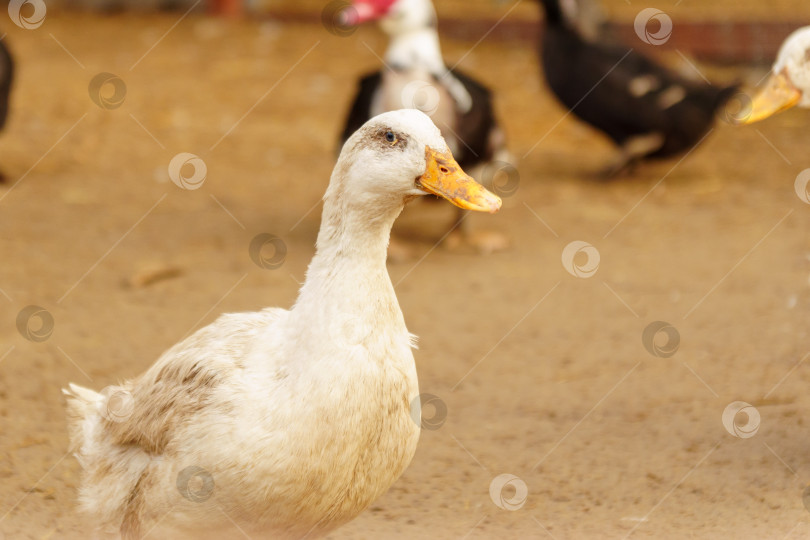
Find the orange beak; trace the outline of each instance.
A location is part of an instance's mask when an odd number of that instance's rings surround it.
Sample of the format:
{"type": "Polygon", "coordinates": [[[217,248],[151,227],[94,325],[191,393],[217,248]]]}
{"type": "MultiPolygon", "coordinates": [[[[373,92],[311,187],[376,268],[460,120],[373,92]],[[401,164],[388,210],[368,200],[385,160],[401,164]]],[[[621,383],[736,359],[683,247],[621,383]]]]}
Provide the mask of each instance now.
{"type": "Polygon", "coordinates": [[[426,147],[426,159],[427,167],[425,173],[416,180],[417,186],[424,191],[446,199],[455,205],[463,209],[496,213],[500,208],[502,204],[501,198],[489,191],[464,172],[455,160],[450,152],[442,153],[437,152],[430,147],[426,147]]]}
{"type": "Polygon", "coordinates": [[[789,79],[784,71],[780,73],[771,75],[765,86],[755,97],[752,103],[752,109],[750,114],[746,117],[738,122],[740,124],[750,124],[767,118],[777,113],[794,106],[801,100],[802,93],[789,79]]]}

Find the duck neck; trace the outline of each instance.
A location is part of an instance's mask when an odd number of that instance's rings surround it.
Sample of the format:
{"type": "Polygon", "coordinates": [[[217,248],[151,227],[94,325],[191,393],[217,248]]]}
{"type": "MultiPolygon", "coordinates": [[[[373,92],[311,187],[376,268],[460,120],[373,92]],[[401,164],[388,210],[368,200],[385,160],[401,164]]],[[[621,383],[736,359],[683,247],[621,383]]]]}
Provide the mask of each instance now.
{"type": "Polygon", "coordinates": [[[391,314],[396,320],[401,320],[401,314],[386,266],[387,248],[393,223],[404,207],[403,201],[386,200],[384,205],[377,200],[358,200],[330,189],[325,197],[321,226],[316,245],[316,253],[309,266],[306,279],[293,310],[305,314],[307,320],[330,325],[334,319],[351,319],[359,323],[377,324],[385,322],[382,318],[391,314]]]}
{"type": "Polygon", "coordinates": [[[438,34],[435,27],[427,26],[419,29],[393,34],[386,53],[386,62],[394,69],[409,69],[422,68],[437,76],[443,74],[446,70],[442,56],[438,34]]]}

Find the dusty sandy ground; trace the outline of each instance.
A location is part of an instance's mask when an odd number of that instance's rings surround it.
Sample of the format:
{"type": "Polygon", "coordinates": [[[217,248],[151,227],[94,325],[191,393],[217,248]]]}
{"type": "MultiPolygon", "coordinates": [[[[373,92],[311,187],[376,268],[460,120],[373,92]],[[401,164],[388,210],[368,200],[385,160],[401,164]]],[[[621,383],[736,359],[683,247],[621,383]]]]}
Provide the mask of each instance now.
{"type": "MultiPolygon", "coordinates": [[[[810,311],[810,208],[794,192],[794,180],[810,163],[806,138],[810,115],[797,110],[748,129],[721,124],[688,159],[644,166],[630,179],[604,185],[589,178],[613,155],[605,140],[564,114],[540,84],[532,45],[482,43],[466,55],[462,65],[498,90],[497,108],[521,167],[518,188],[497,216],[474,216],[474,226],[499,231],[511,237],[511,250],[486,257],[418,244],[421,260],[389,266],[409,328],[421,338],[416,358],[422,391],[440,397],[448,412],[440,428],[424,431],[412,465],[392,489],[358,519],[332,534],[330,538],[802,538],[810,534],[810,516],[801,499],[810,477],[808,318],[810,311]],[[562,251],[572,241],[588,242],[599,252],[599,269],[589,278],[574,277],[561,264],[562,251]],[[720,421],[726,406],[740,399],[759,412],[758,431],[750,438],[733,437],[720,421]],[[490,496],[490,483],[501,474],[514,474],[529,492],[520,509],[501,510],[490,496]],[[667,321],[680,335],[673,355],[653,356],[642,343],[643,330],[654,321],[667,321]]],[[[189,16],[166,35],[177,16],[144,19],[53,16],[38,30],[7,29],[19,66],[13,116],[0,141],[1,166],[8,178],[0,196],[0,539],[87,538],[75,508],[79,466],[68,454],[60,388],[70,380],[99,389],[141,372],[167,347],[223,312],[291,305],[312,252],[319,221],[319,202],[333,164],[335,141],[357,74],[376,66],[385,42],[373,28],[342,39],[320,28],[219,22],[189,16]],[[193,152],[208,165],[204,186],[191,192],[169,182],[167,164],[179,152],[193,152]],[[127,85],[122,106],[104,111],[88,97],[88,83],[99,72],[116,73],[127,85]],[[288,247],[285,263],[267,271],[250,261],[248,243],[259,233],[278,234],[288,247]],[[27,341],[15,326],[18,313],[29,305],[43,306],[54,318],[53,335],[41,342],[27,341]],[[154,268],[175,269],[181,274],[141,288],[126,283],[154,268]]],[[[434,239],[442,235],[451,210],[439,204],[406,209],[400,228],[434,239]]],[[[447,58],[462,59],[472,43],[444,43],[447,58]]],[[[721,79],[748,75],[729,69],[708,72],[721,79]]],[[[505,500],[520,498],[507,486],[505,500]]]]}

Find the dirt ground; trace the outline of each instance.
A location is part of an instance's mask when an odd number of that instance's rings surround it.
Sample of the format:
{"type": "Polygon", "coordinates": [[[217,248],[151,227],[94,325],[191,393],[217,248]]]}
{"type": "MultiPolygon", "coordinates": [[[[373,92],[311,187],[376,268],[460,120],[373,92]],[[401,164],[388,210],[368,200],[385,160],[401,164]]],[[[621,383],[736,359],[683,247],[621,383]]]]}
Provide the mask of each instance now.
{"type": "MultiPolygon", "coordinates": [[[[364,538],[802,538],[810,535],[810,515],[801,495],[810,478],[810,368],[807,323],[810,312],[810,207],[796,195],[794,181],[810,164],[806,136],[810,113],[794,110],[758,125],[738,129],[721,122],[702,145],[685,159],[646,165],[631,178],[607,184],[592,179],[613,153],[604,139],[566,115],[541,85],[533,44],[483,42],[479,44],[444,42],[444,54],[497,90],[497,109],[519,164],[519,184],[497,216],[472,216],[474,226],[508,234],[512,248],[488,257],[417,243],[417,260],[389,265],[409,329],[421,337],[416,359],[422,392],[437,395],[448,411],[439,429],[424,429],[416,456],[403,477],[368,511],[329,538],[364,538]],[[574,277],[562,264],[564,248],[574,241],[588,242],[599,255],[598,269],[589,277],[574,277]],[[722,422],[723,412],[733,401],[746,401],[751,436],[733,436],[722,422]],[[501,509],[490,495],[491,483],[503,473],[518,477],[501,492],[518,510],[501,509]],[[644,347],[643,330],[655,321],[666,321],[679,335],[660,333],[644,347]]],[[[58,15],[34,31],[5,27],[19,66],[10,123],[0,138],[0,164],[7,177],[0,194],[0,539],[83,539],[88,534],[75,510],[79,466],[67,449],[61,389],[69,380],[99,389],[142,372],[169,346],[222,313],[291,305],[310,258],[319,223],[319,203],[334,161],[335,142],[357,74],[376,67],[385,42],[374,28],[339,38],[319,27],[227,22],[189,16],[174,27],[178,16],[101,18],[58,15]],[[181,151],[202,157],[208,171],[201,189],[181,191],[168,178],[169,161],[181,151]],[[249,258],[249,241],[261,232],[278,235],[289,249],[280,269],[263,270],[249,258]],[[106,111],[88,97],[88,84],[100,72],[114,73],[127,85],[121,106],[106,111]],[[25,339],[17,328],[18,314],[28,305],[42,306],[54,319],[52,334],[41,342],[25,339]],[[170,275],[150,285],[132,284],[160,270],[170,275]]],[[[452,212],[445,204],[409,206],[398,228],[433,241],[441,236],[452,212]]],[[[759,80],[763,70],[704,68],[711,78],[759,80]]],[[[571,263],[588,270],[583,252],[571,263]]]]}

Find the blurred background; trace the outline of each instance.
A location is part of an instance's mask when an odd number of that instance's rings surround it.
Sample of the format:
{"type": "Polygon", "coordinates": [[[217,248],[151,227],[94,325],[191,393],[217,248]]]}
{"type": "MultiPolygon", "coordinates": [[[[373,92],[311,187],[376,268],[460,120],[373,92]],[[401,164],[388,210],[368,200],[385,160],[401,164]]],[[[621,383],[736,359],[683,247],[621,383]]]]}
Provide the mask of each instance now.
{"type": "MultiPolygon", "coordinates": [[[[423,435],[412,465],[386,496],[330,538],[803,538],[810,534],[808,432],[810,413],[807,319],[810,313],[810,212],[793,184],[810,165],[806,139],[810,113],[793,109],[754,126],[734,127],[721,114],[704,143],[683,157],[646,164],[626,177],[606,182],[594,176],[616,152],[605,137],[567,113],[545,86],[537,54],[544,17],[532,1],[436,0],[443,56],[488,86],[519,175],[497,216],[472,216],[473,228],[495,230],[509,239],[509,249],[488,255],[436,246],[453,213],[445,204],[408,207],[395,230],[418,239],[413,259],[388,265],[409,329],[421,337],[416,359],[422,391],[438,397],[447,409],[423,435]],[[500,474],[516,475],[529,493],[514,512],[498,504],[489,489],[500,474]],[[597,251],[596,271],[579,277],[561,264],[563,250],[577,240],[597,251]],[[742,437],[723,423],[723,412],[737,400],[757,408],[756,435],[742,437]],[[660,320],[677,331],[664,337],[665,355],[652,345],[644,330],[660,320]]],[[[222,313],[292,305],[313,252],[321,201],[339,147],[338,139],[360,75],[380,68],[388,39],[373,23],[343,34],[321,20],[327,2],[316,0],[220,1],[47,1],[47,13],[28,27],[0,14],[0,33],[16,64],[7,123],[0,140],[0,370],[0,539],[87,538],[88,524],[75,512],[79,466],[68,452],[61,388],[71,381],[98,389],[142,373],[169,346],[222,313]],[[248,248],[260,233],[280,237],[287,251],[268,268],[248,248]],[[171,162],[182,153],[194,154],[198,186],[183,189],[171,181],[171,162]]],[[[623,0],[602,1],[607,25],[629,46],[695,78],[755,87],[763,81],[783,39],[810,19],[805,0],[665,0],[656,6],[673,20],[672,38],[659,47],[640,42],[632,22],[646,4],[623,0]]],[[[17,6],[26,20],[37,10],[30,1],[17,6]]]]}
{"type": "MultiPolygon", "coordinates": [[[[769,60],[785,36],[785,31],[799,26],[804,22],[795,18],[808,10],[801,0],[776,0],[766,3],[749,1],[718,0],[711,2],[668,2],[656,7],[663,10],[680,24],[679,32],[674,35],[672,45],[684,48],[712,60],[735,61],[755,60],[764,62],[769,60]]],[[[48,9],[66,12],[104,13],[136,13],[143,14],[171,11],[181,12],[191,9],[193,13],[306,22],[317,21],[327,2],[320,0],[203,0],[199,2],[195,0],[60,0],[48,2],[48,9]]],[[[489,34],[499,39],[518,40],[536,34],[537,8],[534,1],[514,2],[510,0],[483,0],[468,2],[461,0],[445,0],[435,2],[438,14],[443,23],[442,35],[476,40],[508,11],[508,17],[489,34]]],[[[611,24],[621,29],[631,29],[634,18],[644,6],[625,0],[605,0],[598,3],[611,24]]]]}

